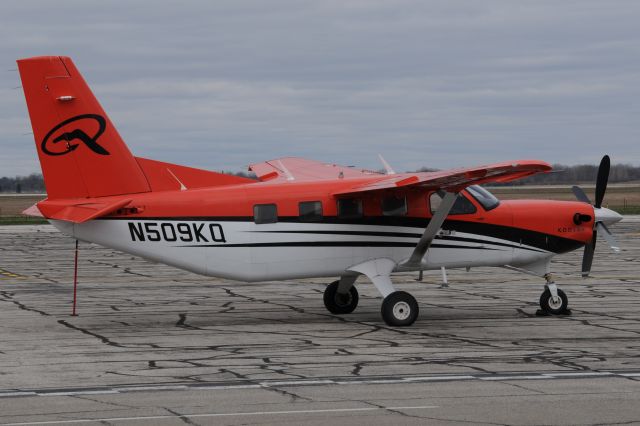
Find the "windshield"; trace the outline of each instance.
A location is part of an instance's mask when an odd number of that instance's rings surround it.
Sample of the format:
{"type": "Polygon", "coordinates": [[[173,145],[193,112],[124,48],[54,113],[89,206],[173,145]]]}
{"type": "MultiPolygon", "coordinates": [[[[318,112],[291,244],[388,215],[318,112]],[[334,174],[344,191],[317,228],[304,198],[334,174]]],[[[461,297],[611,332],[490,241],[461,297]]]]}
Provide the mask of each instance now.
{"type": "Polygon", "coordinates": [[[486,211],[492,210],[498,206],[500,202],[494,195],[484,188],[480,186],[476,185],[472,185],[466,188],[466,189],[470,195],[474,197],[482,206],[486,211]]]}

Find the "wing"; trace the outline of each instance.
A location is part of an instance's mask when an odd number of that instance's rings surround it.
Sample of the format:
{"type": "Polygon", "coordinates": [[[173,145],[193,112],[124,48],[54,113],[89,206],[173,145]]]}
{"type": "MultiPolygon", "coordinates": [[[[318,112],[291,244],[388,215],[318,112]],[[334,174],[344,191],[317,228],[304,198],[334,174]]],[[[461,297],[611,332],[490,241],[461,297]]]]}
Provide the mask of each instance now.
{"type": "Polygon", "coordinates": [[[301,158],[291,157],[287,157],[250,165],[249,170],[253,171],[261,181],[306,181],[323,180],[343,178],[349,178],[371,176],[383,176],[382,174],[372,171],[345,166],[320,162],[301,158]]]}
{"type": "Polygon", "coordinates": [[[362,184],[356,184],[352,187],[336,192],[332,195],[344,195],[383,190],[402,188],[440,189],[450,192],[458,192],[468,186],[493,182],[507,182],[539,173],[549,172],[552,168],[548,163],[535,160],[521,160],[521,161],[498,163],[470,168],[454,169],[436,172],[408,173],[393,175],[386,175],[380,179],[362,184]]]}

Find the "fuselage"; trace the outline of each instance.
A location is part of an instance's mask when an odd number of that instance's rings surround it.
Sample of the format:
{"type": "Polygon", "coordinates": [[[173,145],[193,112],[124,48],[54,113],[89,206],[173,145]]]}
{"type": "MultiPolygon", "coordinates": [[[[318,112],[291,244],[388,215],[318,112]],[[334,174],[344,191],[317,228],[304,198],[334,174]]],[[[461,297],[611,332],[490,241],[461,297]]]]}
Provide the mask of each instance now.
{"type": "MultiPolygon", "coordinates": [[[[371,259],[387,258],[399,263],[410,256],[431,217],[435,196],[433,191],[422,189],[396,190],[392,193],[378,192],[336,197],[331,195],[353,185],[359,179],[335,179],[312,182],[262,182],[178,191],[166,191],[126,195],[131,201],[126,207],[102,218],[82,223],[51,221],[62,231],[79,239],[92,242],[201,274],[249,282],[340,275],[351,266],[371,259]]],[[[537,201],[504,201],[491,206],[468,190],[461,193],[464,198],[448,217],[418,269],[425,269],[485,266],[526,265],[581,247],[592,238],[594,210],[590,205],[579,202],[537,201]],[[575,213],[588,216],[590,220],[580,224],[574,222],[575,213]]]]}

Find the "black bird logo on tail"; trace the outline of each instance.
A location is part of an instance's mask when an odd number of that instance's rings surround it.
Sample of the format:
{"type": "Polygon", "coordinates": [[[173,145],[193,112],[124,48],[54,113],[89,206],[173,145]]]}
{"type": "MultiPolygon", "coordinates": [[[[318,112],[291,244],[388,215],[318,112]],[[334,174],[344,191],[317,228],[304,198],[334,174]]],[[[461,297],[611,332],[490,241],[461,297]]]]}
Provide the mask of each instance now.
{"type": "Polygon", "coordinates": [[[41,149],[46,155],[57,156],[68,154],[78,148],[79,144],[71,144],[72,141],[79,140],[95,153],[101,155],[111,155],[106,149],[97,142],[98,138],[103,134],[106,128],[106,121],[104,117],[96,114],[83,114],[68,119],[60,123],[50,130],[41,143],[41,149]],[[78,128],[68,132],[65,132],[51,140],[52,135],[63,127],[71,123],[80,120],[92,120],[98,123],[98,130],[93,137],[89,136],[86,132],[78,128]],[[55,145],[63,141],[67,142],[64,151],[52,150],[55,145]]]}

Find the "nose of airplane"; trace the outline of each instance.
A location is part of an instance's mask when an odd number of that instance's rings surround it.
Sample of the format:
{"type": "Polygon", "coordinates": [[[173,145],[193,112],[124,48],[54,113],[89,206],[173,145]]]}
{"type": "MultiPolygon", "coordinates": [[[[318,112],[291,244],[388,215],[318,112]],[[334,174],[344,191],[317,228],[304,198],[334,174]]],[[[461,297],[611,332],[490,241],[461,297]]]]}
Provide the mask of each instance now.
{"type": "Polygon", "coordinates": [[[601,222],[608,226],[616,223],[620,221],[623,217],[615,211],[603,207],[599,208],[594,208],[595,222],[601,222]]]}

